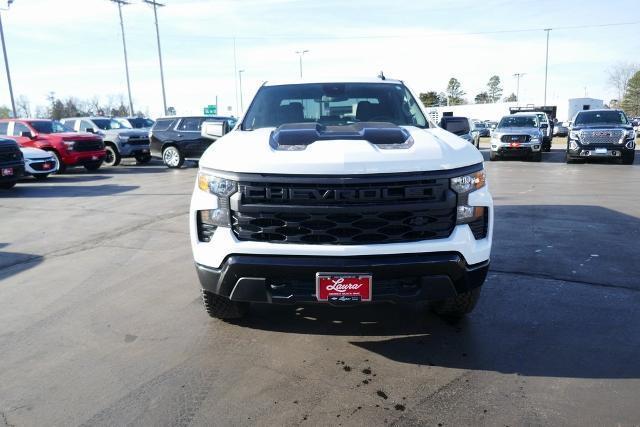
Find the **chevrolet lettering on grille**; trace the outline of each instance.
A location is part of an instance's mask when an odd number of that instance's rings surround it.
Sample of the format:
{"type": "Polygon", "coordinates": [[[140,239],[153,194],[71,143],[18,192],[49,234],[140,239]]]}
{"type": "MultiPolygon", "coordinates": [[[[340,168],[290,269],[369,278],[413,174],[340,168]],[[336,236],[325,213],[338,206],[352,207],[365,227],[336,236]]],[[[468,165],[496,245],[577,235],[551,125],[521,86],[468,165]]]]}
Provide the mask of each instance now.
{"type": "Polygon", "coordinates": [[[296,188],[255,186],[243,185],[239,187],[244,198],[250,200],[258,202],[263,201],[314,201],[318,202],[361,201],[381,201],[385,200],[430,199],[433,197],[433,186],[384,187],[377,188],[345,189],[296,188]]]}

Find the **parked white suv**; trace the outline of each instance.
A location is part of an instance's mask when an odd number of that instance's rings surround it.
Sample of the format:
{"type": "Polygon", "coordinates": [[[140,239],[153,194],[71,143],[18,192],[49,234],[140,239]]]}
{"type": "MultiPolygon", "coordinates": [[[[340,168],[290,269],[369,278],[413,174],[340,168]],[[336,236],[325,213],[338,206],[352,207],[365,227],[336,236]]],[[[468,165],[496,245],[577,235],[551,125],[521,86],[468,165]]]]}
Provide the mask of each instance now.
{"type": "MultiPolygon", "coordinates": [[[[225,319],[245,316],[250,302],[273,303],[323,303],[351,305],[372,302],[429,301],[437,313],[458,317],[473,310],[489,267],[493,222],[492,199],[485,181],[482,155],[472,144],[430,123],[415,95],[399,80],[377,79],[306,82],[265,83],[258,91],[239,126],[212,144],[202,157],[189,212],[192,248],[206,309],[211,316],[225,319]]],[[[201,131],[214,140],[225,126],[214,122],[205,125],[201,131]]]]}

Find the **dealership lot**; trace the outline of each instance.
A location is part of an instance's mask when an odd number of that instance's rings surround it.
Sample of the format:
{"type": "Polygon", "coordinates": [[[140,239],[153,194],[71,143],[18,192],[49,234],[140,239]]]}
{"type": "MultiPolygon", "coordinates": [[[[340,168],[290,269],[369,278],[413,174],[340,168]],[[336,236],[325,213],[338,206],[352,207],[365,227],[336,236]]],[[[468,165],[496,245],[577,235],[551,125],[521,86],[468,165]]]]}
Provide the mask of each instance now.
{"type": "Polygon", "coordinates": [[[261,424],[266,425],[329,424],[356,425],[369,424],[431,425],[488,424],[635,424],[640,417],[636,394],[640,383],[640,264],[636,260],[640,235],[640,159],[632,166],[602,164],[566,165],[560,144],[539,163],[513,161],[485,162],[496,209],[492,266],[478,308],[463,322],[453,325],[411,306],[371,306],[349,309],[314,306],[296,307],[256,307],[249,318],[236,324],[211,320],[202,309],[187,233],[187,211],[197,168],[170,170],[157,162],[139,168],[130,163],[89,174],[79,170],[51,178],[51,182],[24,181],[0,198],[0,425],[119,425],[131,423],[153,425],[261,424]]]}

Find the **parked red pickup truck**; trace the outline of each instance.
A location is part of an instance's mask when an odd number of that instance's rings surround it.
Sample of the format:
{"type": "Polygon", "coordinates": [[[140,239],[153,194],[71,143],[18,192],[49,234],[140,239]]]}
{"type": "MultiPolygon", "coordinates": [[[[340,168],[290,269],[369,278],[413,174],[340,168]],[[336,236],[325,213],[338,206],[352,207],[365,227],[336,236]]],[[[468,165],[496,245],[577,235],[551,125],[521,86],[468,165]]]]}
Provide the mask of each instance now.
{"type": "Polygon", "coordinates": [[[0,124],[0,136],[5,136],[18,142],[21,147],[33,147],[52,152],[57,158],[59,165],[59,172],[63,172],[68,166],[84,166],[87,170],[92,171],[99,169],[106,155],[104,143],[99,136],[89,133],[79,133],[67,128],[58,121],[42,119],[1,119],[0,124]]]}

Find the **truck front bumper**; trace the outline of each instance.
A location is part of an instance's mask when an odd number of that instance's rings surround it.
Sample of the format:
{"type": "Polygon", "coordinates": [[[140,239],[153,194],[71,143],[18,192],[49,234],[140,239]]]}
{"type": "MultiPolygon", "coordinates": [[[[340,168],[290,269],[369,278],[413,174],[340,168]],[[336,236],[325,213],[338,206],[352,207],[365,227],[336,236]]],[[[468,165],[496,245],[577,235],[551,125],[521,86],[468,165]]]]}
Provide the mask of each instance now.
{"type": "Polygon", "coordinates": [[[354,273],[368,273],[372,275],[372,302],[400,302],[433,301],[448,298],[480,286],[484,283],[489,266],[489,260],[470,266],[458,252],[437,252],[433,253],[421,253],[348,257],[283,256],[273,255],[229,255],[220,268],[213,268],[196,263],[197,273],[204,290],[238,301],[269,303],[306,303],[317,302],[315,282],[316,272],[354,273]]]}

